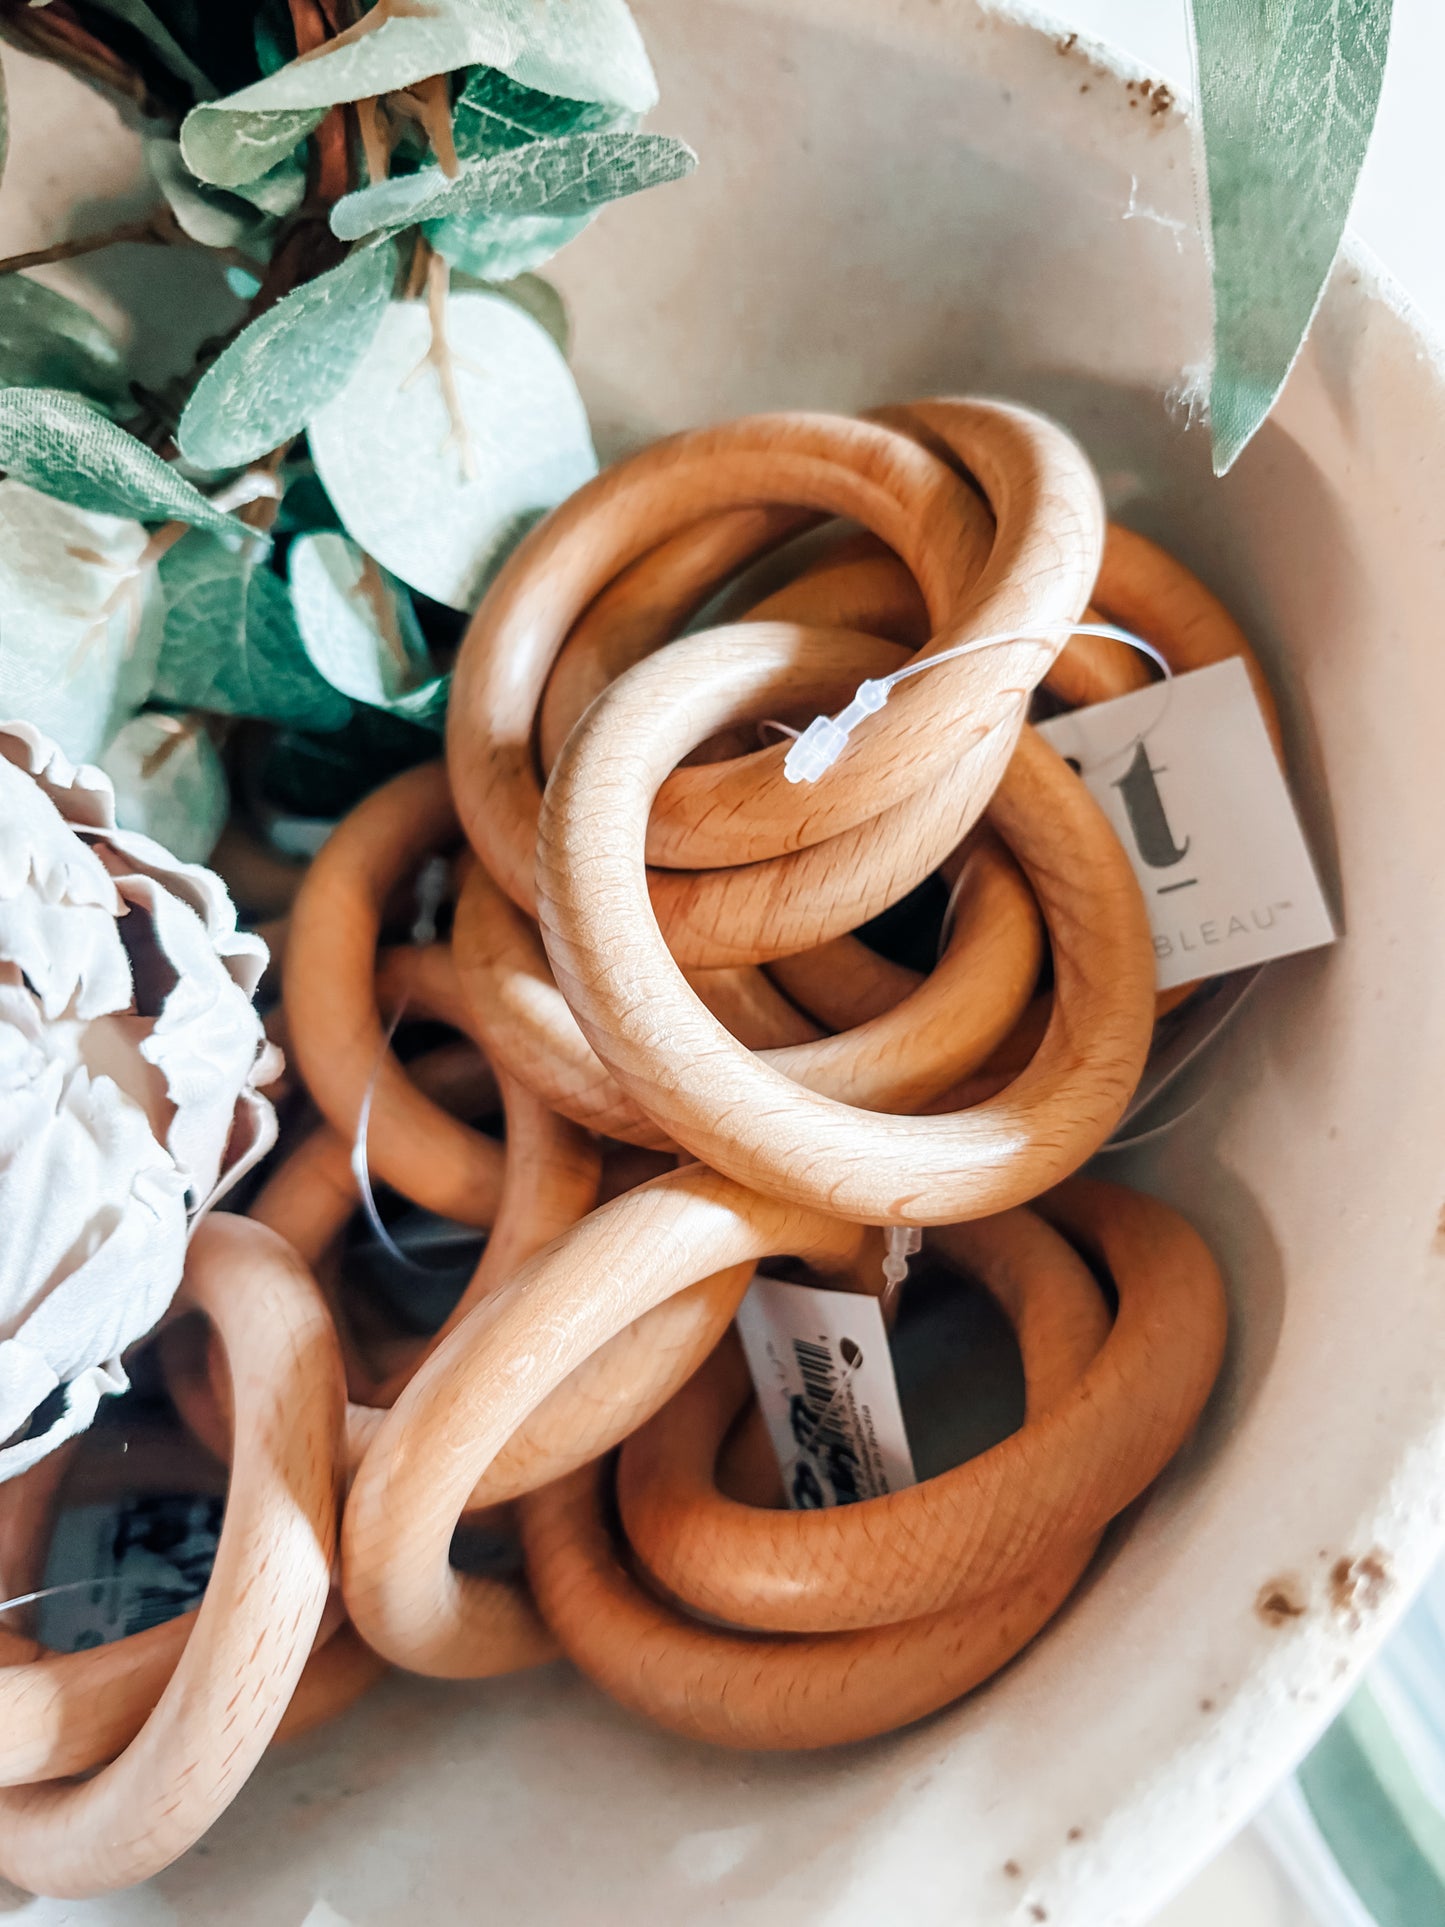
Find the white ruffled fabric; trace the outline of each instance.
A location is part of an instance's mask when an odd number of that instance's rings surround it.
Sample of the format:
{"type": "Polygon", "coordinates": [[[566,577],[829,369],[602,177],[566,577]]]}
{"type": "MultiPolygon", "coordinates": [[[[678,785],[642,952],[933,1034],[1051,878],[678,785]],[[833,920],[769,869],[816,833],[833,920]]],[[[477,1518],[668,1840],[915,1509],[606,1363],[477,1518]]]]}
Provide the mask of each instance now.
{"type": "Polygon", "coordinates": [[[280,1069],[251,1001],[268,954],[261,940],[236,930],[235,911],[220,880],[200,866],[180,864],[150,838],[116,829],[110,781],[89,765],[77,769],[28,724],[0,724],[0,1482],[19,1474],[91,1422],[101,1396],[127,1388],[121,1354],[160,1319],[179,1285],[189,1228],[275,1141],[275,1115],[260,1090],[280,1069]]]}

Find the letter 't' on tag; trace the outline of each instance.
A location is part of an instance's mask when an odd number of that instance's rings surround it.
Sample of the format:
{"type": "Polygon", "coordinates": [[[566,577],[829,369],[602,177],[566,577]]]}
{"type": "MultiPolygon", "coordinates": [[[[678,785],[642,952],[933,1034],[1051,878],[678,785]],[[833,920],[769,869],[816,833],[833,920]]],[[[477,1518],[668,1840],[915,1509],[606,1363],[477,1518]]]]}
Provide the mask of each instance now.
{"type": "Polygon", "coordinates": [[[739,1311],[736,1323],[791,1507],[816,1508],[852,1503],[913,1485],[916,1479],[902,1415],[886,1329],[878,1299],[756,1276],[739,1311]]]}
{"type": "Polygon", "coordinates": [[[1337,936],[1291,797],[1242,662],[1232,659],[1045,722],[1039,731],[1079,772],[1116,829],[1138,875],[1148,908],[1160,990],[1329,944],[1337,936]]]}

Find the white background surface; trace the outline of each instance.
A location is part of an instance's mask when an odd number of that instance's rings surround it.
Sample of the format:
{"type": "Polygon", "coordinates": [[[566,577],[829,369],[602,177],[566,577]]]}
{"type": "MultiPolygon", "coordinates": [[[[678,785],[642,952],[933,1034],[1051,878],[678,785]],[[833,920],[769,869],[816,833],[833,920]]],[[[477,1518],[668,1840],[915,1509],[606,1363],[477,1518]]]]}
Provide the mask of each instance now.
{"type": "MultiPolygon", "coordinates": [[[[1436,332],[1445,335],[1445,117],[1440,111],[1439,86],[1445,71],[1445,4],[1440,0],[1396,0],[1391,50],[1379,118],[1354,210],[1353,225],[1419,306],[1436,332]]],[[[1155,1922],[1160,1927],[1315,1927],[1312,1917],[1290,1893],[1259,1839],[1251,1833],[1234,1845],[1155,1922]]],[[[1059,15],[1071,28],[1122,47],[1182,91],[1190,91],[1191,59],[1185,0],[1057,0],[1045,10],[1059,15]]]]}

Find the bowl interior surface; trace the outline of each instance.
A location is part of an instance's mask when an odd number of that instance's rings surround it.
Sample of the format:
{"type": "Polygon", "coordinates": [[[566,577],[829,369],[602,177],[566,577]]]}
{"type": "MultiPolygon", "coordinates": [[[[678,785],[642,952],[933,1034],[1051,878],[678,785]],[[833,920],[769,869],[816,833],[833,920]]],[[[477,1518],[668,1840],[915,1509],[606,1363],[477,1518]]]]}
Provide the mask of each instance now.
{"type": "Polygon", "coordinates": [[[690,138],[703,160],[694,180],[610,211],[558,264],[576,323],[575,361],[606,454],[679,426],[769,407],[851,407],[942,392],[999,392],[1056,413],[1091,449],[1118,517],[1164,539],[1232,604],[1277,681],[1297,795],[1346,938],[1332,951],[1274,966],[1193,1082],[1199,1106],[1148,1150],[1108,1164],[1186,1208],[1225,1262],[1236,1316],[1225,1379],[1194,1442],[1107,1548],[1076,1600],[1022,1661],[969,1701],[899,1737],[829,1756],[767,1758],[706,1752],[645,1729],[560,1670],[466,1688],[392,1679],[339,1724],[270,1759],[203,1845],[143,1891],[86,1906],[9,1902],[24,1921],[391,1924],[414,1920],[722,1924],[1141,1922],[1219,1845],[1315,1738],[1423,1575],[1441,1540],[1441,1387],[1445,1378],[1445,1004],[1436,992],[1445,896],[1431,887],[1445,819],[1437,718],[1445,685],[1436,631],[1445,595],[1445,405],[1438,362],[1392,289],[1347,253],[1280,410],[1227,482],[1214,481],[1186,375],[1207,363],[1209,303],[1188,127],[1166,90],[1069,40],[956,0],[637,0],[664,94],[654,124],[690,138]]]}

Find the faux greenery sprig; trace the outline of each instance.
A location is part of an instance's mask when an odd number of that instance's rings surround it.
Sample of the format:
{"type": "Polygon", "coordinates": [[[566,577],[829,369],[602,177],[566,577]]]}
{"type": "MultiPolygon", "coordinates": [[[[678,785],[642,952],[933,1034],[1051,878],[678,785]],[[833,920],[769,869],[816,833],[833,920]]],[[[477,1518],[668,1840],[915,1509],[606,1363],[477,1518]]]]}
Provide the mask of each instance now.
{"type": "Polygon", "coordinates": [[[624,0],[350,0],[267,0],[218,8],[203,0],[0,0],[0,31],[21,46],[59,60],[142,116],[157,207],[138,223],[0,264],[0,703],[46,728],[70,754],[124,771],[123,800],[183,855],[203,856],[226,814],[224,759],[283,792],[289,809],[323,817],[389,769],[435,751],[459,621],[526,526],[596,471],[585,413],[565,361],[566,319],[559,297],[535,272],[607,203],[685,175],[696,162],[683,142],[635,130],[657,95],[651,68],[624,0]],[[96,320],[23,270],[122,240],[204,249],[245,310],[160,397],[129,382],[121,350],[96,320]]]}

